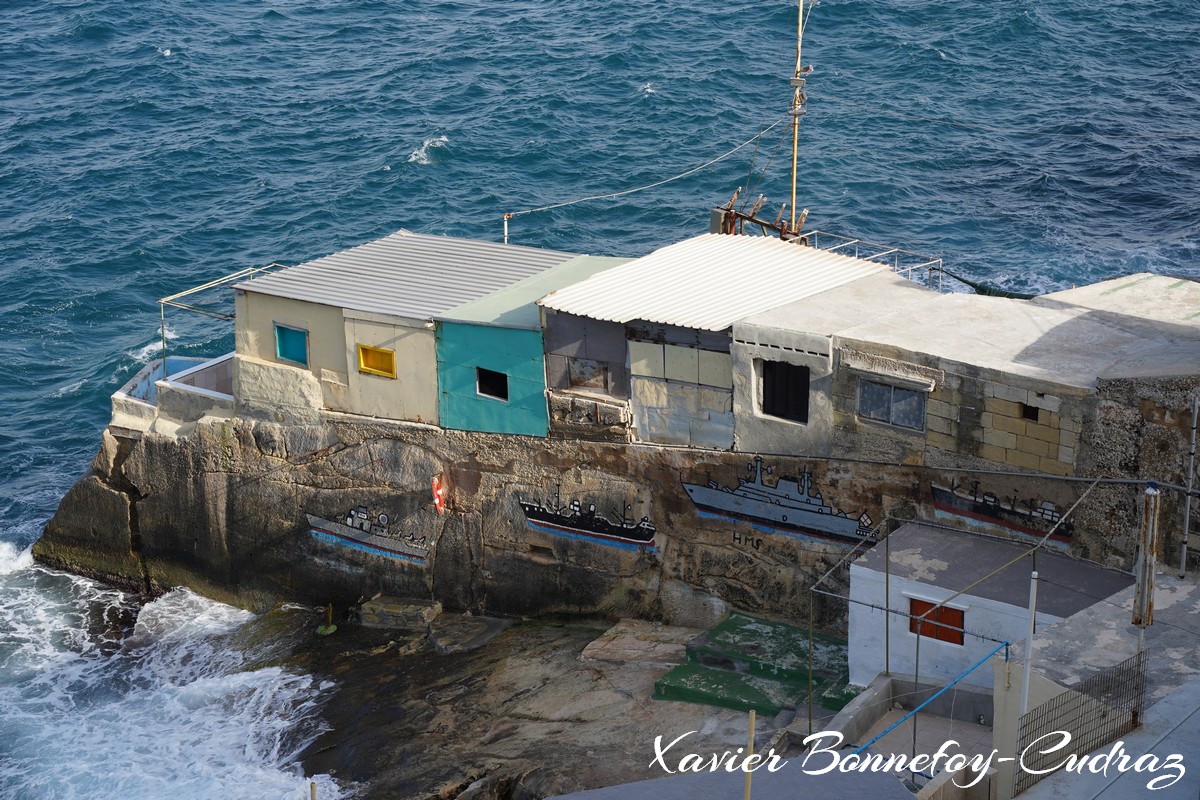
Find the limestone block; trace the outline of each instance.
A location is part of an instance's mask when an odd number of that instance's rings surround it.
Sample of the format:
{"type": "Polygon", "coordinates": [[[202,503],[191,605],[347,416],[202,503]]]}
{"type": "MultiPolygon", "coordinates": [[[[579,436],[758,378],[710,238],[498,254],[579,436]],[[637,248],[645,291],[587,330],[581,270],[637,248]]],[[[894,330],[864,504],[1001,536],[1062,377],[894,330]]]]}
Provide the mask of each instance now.
{"type": "Polygon", "coordinates": [[[1042,458],[1033,454],[1022,452],[1018,450],[1008,450],[1006,461],[1011,465],[1033,470],[1041,470],[1042,466],[1042,458]]]}
{"type": "Polygon", "coordinates": [[[1039,456],[1053,456],[1057,451],[1057,447],[1046,441],[1025,436],[1022,436],[1017,439],[1016,449],[1028,453],[1039,456]]]}
{"type": "Polygon", "coordinates": [[[1048,394],[1039,394],[1031,395],[1031,404],[1048,411],[1056,413],[1060,412],[1062,400],[1056,396],[1048,394]]]}
{"type": "Polygon", "coordinates": [[[1045,425],[1031,423],[1027,425],[1026,434],[1031,437],[1058,444],[1061,436],[1060,431],[1045,425]]]}
{"type": "Polygon", "coordinates": [[[1021,411],[1019,403],[999,398],[985,398],[985,410],[991,412],[996,415],[1017,418],[1021,418],[1021,411]]]}
{"type": "Polygon", "coordinates": [[[1042,457],[1041,462],[1040,470],[1046,473],[1058,475],[1069,475],[1073,472],[1071,465],[1062,462],[1054,458],[1046,457],[1042,457]]]}
{"type": "Polygon", "coordinates": [[[950,437],[954,432],[954,427],[955,423],[948,419],[938,416],[927,416],[926,421],[927,430],[932,433],[944,434],[950,437]]]}
{"type": "Polygon", "coordinates": [[[930,398],[926,404],[926,410],[928,414],[945,418],[951,420],[957,420],[958,416],[958,409],[950,403],[930,398]]]}
{"type": "Polygon", "coordinates": [[[1012,386],[1000,383],[995,383],[993,391],[995,398],[1010,401],[1014,403],[1029,403],[1030,392],[1026,389],[1012,386]]]}
{"type": "Polygon", "coordinates": [[[1023,435],[1026,433],[1027,421],[1023,419],[1018,419],[1010,417],[996,415],[992,415],[992,428],[998,431],[1002,431],[1018,435],[1023,435]]]}
{"type": "Polygon", "coordinates": [[[930,431],[927,435],[926,441],[928,446],[951,452],[958,451],[958,442],[953,436],[942,433],[930,431]]]}
{"type": "Polygon", "coordinates": [[[983,438],[984,443],[1007,449],[1017,447],[1017,438],[1015,434],[1009,432],[993,429],[984,431],[983,438]]]}
{"type": "Polygon", "coordinates": [[[992,461],[1002,463],[1007,463],[1007,451],[1003,448],[987,444],[980,446],[979,453],[979,457],[992,461]]]}
{"type": "Polygon", "coordinates": [[[1075,464],[1075,452],[1074,448],[1060,445],[1057,451],[1057,456],[1059,461],[1068,464],[1075,464]]]}
{"type": "Polygon", "coordinates": [[[238,415],[266,417],[279,421],[302,422],[318,422],[323,401],[322,385],[310,371],[294,367],[274,364],[243,356],[236,356],[234,366],[234,392],[238,400],[238,415]]]}

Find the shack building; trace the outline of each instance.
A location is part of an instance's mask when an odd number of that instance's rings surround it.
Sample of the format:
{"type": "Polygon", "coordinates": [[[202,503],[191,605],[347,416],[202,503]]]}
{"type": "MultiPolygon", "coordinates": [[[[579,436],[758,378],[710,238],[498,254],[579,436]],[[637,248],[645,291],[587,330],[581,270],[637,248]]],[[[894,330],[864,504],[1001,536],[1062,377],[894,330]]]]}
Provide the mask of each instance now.
{"type": "Polygon", "coordinates": [[[239,410],[285,410],[298,419],[310,418],[320,408],[363,415],[436,424],[439,420],[438,365],[433,317],[570,260],[575,254],[455,238],[418,234],[403,230],[384,238],[235,285],[236,343],[233,382],[239,410]]]}
{"type": "MultiPolygon", "coordinates": [[[[551,406],[563,410],[552,416],[551,430],[565,436],[578,435],[581,427],[588,427],[590,405],[597,437],[724,450],[734,448],[734,373],[731,360],[732,328],[739,319],[888,270],[887,265],[765,237],[734,236],[710,233],[679,242],[553,293],[542,300],[551,406]],[[628,408],[629,429],[605,422],[604,407],[628,408]]],[[[787,389],[807,393],[808,389],[788,384],[787,389]]]]}
{"type": "Polygon", "coordinates": [[[436,316],[437,362],[441,427],[445,428],[546,437],[548,432],[546,388],[547,372],[540,316],[536,302],[550,292],[626,262],[624,258],[580,256],[436,316]]]}

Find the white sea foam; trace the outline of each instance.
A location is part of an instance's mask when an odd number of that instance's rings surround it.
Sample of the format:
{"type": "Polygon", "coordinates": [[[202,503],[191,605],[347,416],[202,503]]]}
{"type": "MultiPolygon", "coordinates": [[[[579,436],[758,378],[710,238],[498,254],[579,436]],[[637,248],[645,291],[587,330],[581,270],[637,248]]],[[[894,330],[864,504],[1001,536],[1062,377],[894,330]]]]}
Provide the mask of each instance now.
{"type": "Polygon", "coordinates": [[[20,570],[26,569],[33,565],[32,552],[32,546],[27,547],[22,550],[18,550],[17,546],[10,542],[0,541],[0,575],[7,575],[20,570]]]}
{"type": "MultiPolygon", "coordinates": [[[[117,632],[137,608],[134,598],[93,582],[35,567],[0,579],[0,706],[0,741],[4,741],[5,758],[0,760],[0,796],[73,798],[112,797],[167,797],[182,800],[216,797],[309,798],[308,781],[316,781],[320,798],[339,798],[343,791],[330,776],[304,777],[297,763],[299,754],[319,731],[316,713],[330,686],[278,666],[248,668],[249,657],[232,639],[254,616],[179,589],[141,608],[131,633],[122,640],[117,632]]],[[[24,557],[0,546],[0,565],[21,562],[24,557]]]]}
{"type": "Polygon", "coordinates": [[[431,151],[445,147],[448,142],[448,138],[444,133],[437,136],[425,139],[420,146],[414,149],[409,155],[407,159],[407,163],[415,163],[421,165],[427,165],[431,163],[431,151]]]}
{"type": "Polygon", "coordinates": [[[652,82],[648,82],[639,87],[639,92],[644,96],[648,96],[656,93],[657,89],[652,82]]]}
{"type": "MultiPolygon", "coordinates": [[[[125,354],[138,363],[143,364],[147,363],[152,358],[157,357],[162,351],[161,335],[156,337],[136,351],[130,351],[125,354]]],[[[178,334],[168,325],[165,330],[165,337],[168,341],[178,339],[178,334]]]]}
{"type": "Polygon", "coordinates": [[[60,398],[74,393],[85,385],[87,379],[81,379],[72,383],[60,387],[50,394],[50,398],[60,398]]]}
{"type": "Polygon", "coordinates": [[[156,46],[155,48],[157,52],[161,55],[165,57],[172,57],[172,50],[169,48],[163,48],[156,46]]]}

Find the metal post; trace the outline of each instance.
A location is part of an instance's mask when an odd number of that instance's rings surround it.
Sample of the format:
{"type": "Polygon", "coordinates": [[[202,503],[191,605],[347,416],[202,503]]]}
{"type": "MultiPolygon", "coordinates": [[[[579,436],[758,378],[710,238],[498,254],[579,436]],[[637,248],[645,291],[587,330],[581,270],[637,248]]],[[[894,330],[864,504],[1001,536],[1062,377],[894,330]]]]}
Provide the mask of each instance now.
{"type": "Polygon", "coordinates": [[[885,615],[884,619],[885,627],[885,662],[884,675],[890,675],[890,626],[891,618],[890,595],[890,536],[885,536],[885,615]]]}
{"type": "Polygon", "coordinates": [[[509,237],[509,219],[511,219],[512,215],[511,213],[505,213],[503,216],[503,243],[507,245],[509,237]]]}
{"type": "MultiPolygon", "coordinates": [[[[747,751],[747,757],[752,756],[754,752],[755,726],[756,712],[752,708],[749,713],[749,729],[747,751]]],[[[751,788],[752,770],[746,768],[745,773],[744,800],[750,800],[751,794],[751,788]]]]}
{"type": "Polygon", "coordinates": [[[163,377],[166,378],[166,364],[167,352],[165,330],[165,304],[160,302],[160,326],[161,348],[161,355],[163,362],[163,377]]]}
{"type": "Polygon", "coordinates": [[[808,732],[810,736],[813,732],[814,701],[813,696],[814,689],[813,680],[813,655],[814,635],[813,631],[814,621],[813,594],[810,588],[809,595],[809,630],[808,653],[808,732]]]}
{"type": "MultiPolygon", "coordinates": [[[[918,618],[914,665],[914,692],[920,684],[920,675],[919,671],[920,655],[920,644],[924,629],[925,615],[923,614],[918,618]]],[[[914,712],[912,716],[913,729],[912,734],[912,748],[911,757],[916,758],[917,716],[914,712]]],[[[930,613],[927,610],[925,614],[930,613]]]]}
{"type": "Polygon", "coordinates": [[[1021,714],[1024,715],[1028,709],[1029,686],[1031,677],[1031,667],[1033,655],[1033,640],[1035,629],[1036,606],[1038,574],[1036,570],[1031,572],[1030,581],[1028,634],[1026,640],[1024,672],[1021,699],[1021,714]]]}
{"type": "Polygon", "coordinates": [[[1180,565],[1179,573],[1181,578],[1185,576],[1188,547],[1190,532],[1190,514],[1192,502],[1191,492],[1194,486],[1194,469],[1195,463],[1198,416],[1200,416],[1200,394],[1193,399],[1192,420],[1190,438],[1187,489],[1187,493],[1184,498],[1183,533],[1181,548],[1180,565]]]}

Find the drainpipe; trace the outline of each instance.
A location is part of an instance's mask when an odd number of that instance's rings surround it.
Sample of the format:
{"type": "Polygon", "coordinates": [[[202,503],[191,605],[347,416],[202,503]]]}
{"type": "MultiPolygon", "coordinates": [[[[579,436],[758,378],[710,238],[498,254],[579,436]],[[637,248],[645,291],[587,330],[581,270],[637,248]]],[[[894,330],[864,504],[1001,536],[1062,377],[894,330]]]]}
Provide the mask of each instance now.
{"type": "Polygon", "coordinates": [[[1032,571],[1030,577],[1028,630],[1025,648],[1025,658],[1023,682],[1021,696],[1021,713],[1022,717],[1028,710],[1029,687],[1031,676],[1031,666],[1033,654],[1033,639],[1035,631],[1036,605],[1037,593],[1038,571],[1032,571]]]}

